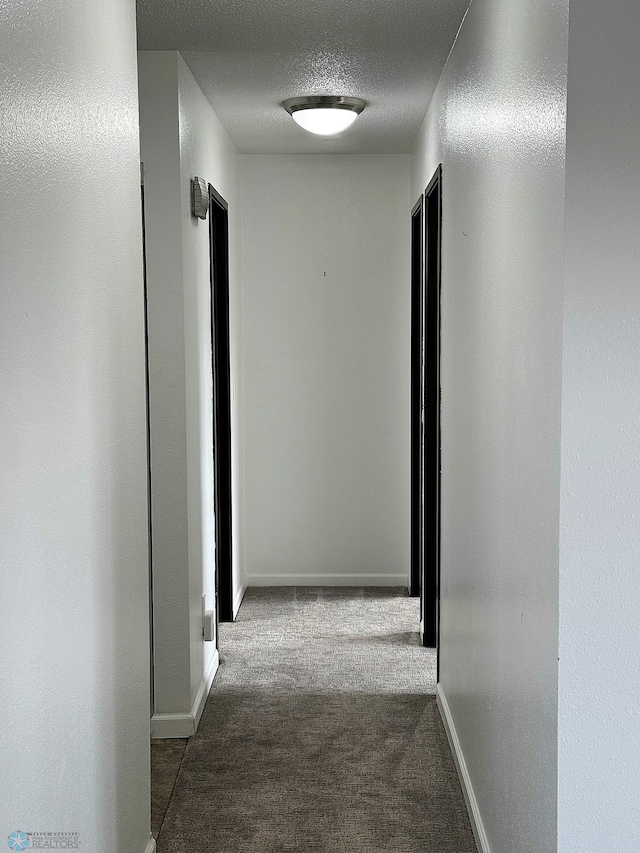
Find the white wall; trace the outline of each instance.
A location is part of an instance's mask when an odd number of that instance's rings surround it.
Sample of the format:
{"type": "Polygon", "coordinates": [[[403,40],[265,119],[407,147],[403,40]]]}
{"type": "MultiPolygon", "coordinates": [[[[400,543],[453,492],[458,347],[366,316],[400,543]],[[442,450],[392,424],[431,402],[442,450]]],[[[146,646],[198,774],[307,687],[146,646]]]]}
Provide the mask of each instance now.
{"type": "Polygon", "coordinates": [[[3,686],[0,731],[0,832],[4,841],[11,830],[79,832],[82,848],[93,853],[144,853],[149,841],[149,679],[145,395],[142,272],[134,2],[128,0],[91,4],[78,0],[47,4],[28,2],[3,4],[0,38],[1,75],[0,266],[0,365],[2,454],[0,461],[0,596],[5,609],[0,628],[0,676],[3,686]]]}
{"type": "MultiPolygon", "coordinates": [[[[189,559],[191,583],[191,644],[192,674],[202,667],[203,646],[201,637],[200,598],[204,589],[212,608],[214,600],[214,524],[213,501],[211,328],[209,220],[201,221],[191,216],[190,178],[196,175],[203,178],[215,188],[229,205],[229,310],[232,402],[232,490],[234,596],[237,610],[244,587],[244,530],[243,519],[244,489],[241,349],[242,295],[240,276],[240,183],[238,157],[235,147],[182,59],[178,56],[182,241],[186,370],[187,464],[189,490],[189,559]]],[[[213,643],[204,647],[204,669],[213,653],[213,643]]],[[[192,677],[192,698],[199,685],[192,677]]]]}
{"type": "Polygon", "coordinates": [[[184,308],[182,269],[182,233],[180,199],[180,165],[176,53],[138,54],[140,109],[140,143],[145,175],[145,218],[149,351],[149,399],[152,471],[151,479],[153,592],[154,709],[163,713],[191,710],[190,683],[189,588],[186,443],[184,308]]]}
{"type": "Polygon", "coordinates": [[[556,772],[558,547],[562,317],[564,149],[568,3],[562,0],[473,0],[432,102],[412,158],[411,203],[418,198],[440,161],[443,165],[442,392],[442,571],[441,690],[448,708],[491,853],[548,853],[556,848],[556,772]]]}
{"type": "Polygon", "coordinates": [[[409,569],[410,428],[409,423],[410,325],[408,156],[402,155],[242,156],[244,333],[246,452],[246,555],[248,584],[407,584],[409,569]]]}
{"type": "Polygon", "coordinates": [[[154,734],[179,736],[197,723],[216,664],[214,644],[202,641],[201,598],[206,593],[210,609],[214,607],[214,548],[209,233],[209,223],[191,217],[190,180],[196,175],[211,183],[228,202],[230,218],[230,289],[232,405],[234,495],[233,499],[235,592],[241,596],[244,571],[242,512],[243,507],[242,422],[242,379],[239,372],[241,307],[239,268],[240,196],[238,184],[236,150],[180,56],[173,51],[139,53],[141,143],[145,180],[149,323],[152,482],[155,711],[153,725],[154,734]]]}
{"type": "Polygon", "coordinates": [[[640,469],[639,423],[640,261],[640,162],[637,151],[640,134],[640,67],[636,37],[640,29],[640,7],[635,0],[620,0],[613,9],[593,0],[570,4],[566,206],[566,273],[562,418],[562,492],[561,515],[559,729],[559,853],[631,853],[640,847],[640,694],[638,614],[640,610],[640,530],[638,525],[640,469]]]}

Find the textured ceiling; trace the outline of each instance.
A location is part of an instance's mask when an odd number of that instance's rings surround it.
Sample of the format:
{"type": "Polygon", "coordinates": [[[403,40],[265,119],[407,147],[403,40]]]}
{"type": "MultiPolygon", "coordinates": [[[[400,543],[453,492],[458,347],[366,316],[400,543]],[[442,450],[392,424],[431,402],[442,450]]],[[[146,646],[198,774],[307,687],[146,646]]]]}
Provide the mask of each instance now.
{"type": "Polygon", "coordinates": [[[409,152],[470,0],[137,0],[139,49],[144,50],[179,50],[241,153],[409,152]],[[354,126],[338,138],[327,140],[310,135],[298,127],[279,104],[284,98],[310,94],[337,94],[362,97],[370,104],[354,126]]]}

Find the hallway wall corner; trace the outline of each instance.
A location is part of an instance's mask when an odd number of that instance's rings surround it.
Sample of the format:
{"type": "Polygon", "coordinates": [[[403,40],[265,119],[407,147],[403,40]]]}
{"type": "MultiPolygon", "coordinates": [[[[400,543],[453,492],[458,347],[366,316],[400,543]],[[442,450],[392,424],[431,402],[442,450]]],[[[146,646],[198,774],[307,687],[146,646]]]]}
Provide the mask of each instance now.
{"type": "Polygon", "coordinates": [[[155,712],[153,726],[155,733],[196,728],[202,691],[217,656],[213,644],[202,640],[202,600],[205,595],[208,609],[215,609],[215,579],[211,303],[209,223],[191,216],[191,178],[198,176],[215,187],[229,205],[230,273],[230,335],[232,399],[233,560],[236,597],[242,588],[244,571],[243,526],[244,453],[243,446],[241,331],[242,301],[240,273],[240,197],[237,150],[180,55],[174,51],[143,51],[138,53],[142,158],[145,165],[145,196],[148,200],[147,217],[152,510],[154,547],[153,580],[155,712]]]}

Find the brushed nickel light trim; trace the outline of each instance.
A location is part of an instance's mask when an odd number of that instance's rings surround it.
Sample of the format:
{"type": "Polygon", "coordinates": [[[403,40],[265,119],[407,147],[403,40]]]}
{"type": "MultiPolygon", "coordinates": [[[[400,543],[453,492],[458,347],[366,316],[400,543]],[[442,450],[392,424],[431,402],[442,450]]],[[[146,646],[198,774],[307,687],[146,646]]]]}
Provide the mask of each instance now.
{"type": "Polygon", "coordinates": [[[304,96],[286,99],[281,104],[290,115],[299,110],[306,109],[321,108],[350,110],[358,115],[364,110],[367,104],[365,100],[359,98],[344,96],[304,96]]]}
{"type": "Polygon", "coordinates": [[[281,103],[285,110],[293,117],[297,124],[309,132],[322,136],[331,136],[339,133],[347,129],[364,109],[367,104],[363,99],[347,96],[332,96],[303,96],[287,99],[281,103]],[[343,119],[338,118],[337,111],[343,113],[343,119]],[[329,120],[323,124],[322,119],[323,114],[329,120]]]}

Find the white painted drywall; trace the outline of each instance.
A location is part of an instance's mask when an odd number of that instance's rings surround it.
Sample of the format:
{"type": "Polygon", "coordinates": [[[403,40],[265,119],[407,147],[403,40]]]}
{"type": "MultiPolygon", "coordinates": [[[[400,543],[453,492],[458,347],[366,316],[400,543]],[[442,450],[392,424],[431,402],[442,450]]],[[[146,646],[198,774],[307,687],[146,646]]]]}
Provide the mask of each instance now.
{"type": "Polygon", "coordinates": [[[206,593],[209,608],[214,608],[214,535],[212,445],[212,399],[209,242],[208,221],[198,221],[191,216],[190,179],[196,175],[211,183],[230,204],[230,264],[232,407],[234,493],[233,497],[235,592],[241,592],[243,582],[242,479],[242,383],[239,371],[241,300],[239,273],[240,198],[236,150],[180,57],[175,51],[139,52],[141,143],[145,180],[149,326],[152,481],[155,715],[194,716],[214,657],[214,644],[202,642],[201,596],[206,593]]]}
{"type": "Polygon", "coordinates": [[[410,397],[409,164],[407,155],[325,155],[242,156],[246,495],[246,563],[248,584],[407,584],[409,571],[410,491],[410,397]]]}
{"type": "Polygon", "coordinates": [[[215,597],[213,568],[215,547],[213,497],[211,330],[209,221],[196,220],[191,214],[190,178],[197,175],[212,185],[229,205],[229,307],[232,409],[232,493],[234,597],[238,598],[244,585],[243,470],[243,430],[241,352],[242,295],[240,281],[240,193],[238,157],[235,147],[181,57],[178,55],[178,101],[180,132],[180,173],[186,386],[187,476],[189,487],[189,545],[191,630],[191,692],[193,701],[215,650],[214,643],[203,644],[201,633],[201,596],[204,591],[212,609],[215,597]]]}
{"type": "Polygon", "coordinates": [[[473,0],[432,102],[412,157],[412,203],[420,196],[440,161],[443,165],[442,326],[442,572],[441,681],[492,853],[550,853],[556,845],[556,772],[558,547],[562,325],[565,104],[568,2],[561,0],[473,0]]]}
{"type": "Polygon", "coordinates": [[[0,678],[4,687],[0,718],[0,831],[3,845],[10,830],[79,832],[82,849],[96,853],[144,853],[149,841],[149,669],[145,390],[140,188],[134,3],[130,0],[101,3],[67,0],[59,3],[26,2],[3,4],[0,34],[1,79],[0,262],[0,364],[2,453],[0,457],[0,595],[5,611],[0,627],[0,678]]]}
{"type": "Polygon", "coordinates": [[[185,383],[184,306],[182,270],[182,230],[180,200],[180,163],[178,109],[177,58],[174,52],[138,54],[141,156],[144,164],[145,196],[145,220],[149,353],[149,389],[151,461],[154,710],[164,713],[190,712],[190,663],[188,531],[185,383]]]}
{"type": "Polygon", "coordinates": [[[559,853],[631,853],[640,849],[640,635],[639,631],[640,585],[638,578],[640,559],[639,489],[640,479],[640,283],[640,155],[640,67],[637,38],[640,27],[640,7],[635,0],[620,0],[613,9],[594,0],[583,0],[570,5],[566,198],[566,272],[562,417],[562,474],[560,580],[559,747],[559,853]]]}

